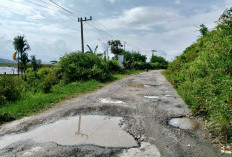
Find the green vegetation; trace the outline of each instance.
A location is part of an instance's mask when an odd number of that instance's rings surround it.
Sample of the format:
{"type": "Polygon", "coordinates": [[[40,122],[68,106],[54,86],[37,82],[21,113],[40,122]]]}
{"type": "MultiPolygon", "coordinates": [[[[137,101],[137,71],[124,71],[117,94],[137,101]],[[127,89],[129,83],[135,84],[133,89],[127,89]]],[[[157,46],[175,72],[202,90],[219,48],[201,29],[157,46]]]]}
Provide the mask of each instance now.
{"type": "Polygon", "coordinates": [[[152,56],[151,60],[149,61],[152,63],[156,64],[158,68],[165,69],[167,69],[168,65],[168,63],[163,57],[159,56],[152,56]]]}
{"type": "Polygon", "coordinates": [[[141,55],[140,53],[136,52],[132,52],[126,51],[125,54],[125,64],[124,64],[126,69],[133,69],[142,70],[149,69],[153,70],[158,69],[166,69],[168,65],[168,63],[163,57],[153,56],[152,57],[150,62],[146,62],[147,58],[145,55],[141,55]],[[156,57],[156,61],[155,59],[156,57]]]}
{"type": "Polygon", "coordinates": [[[123,48],[122,50],[123,45],[122,45],[120,40],[110,40],[112,41],[108,41],[108,45],[111,47],[111,51],[115,56],[120,55],[123,53],[123,48]]]}
{"type": "Polygon", "coordinates": [[[40,60],[37,60],[35,56],[31,56],[31,60],[29,60],[26,51],[31,50],[29,45],[23,36],[17,36],[14,40],[13,44],[16,51],[13,56],[14,59],[18,61],[18,65],[21,71],[21,77],[2,75],[0,75],[0,124],[16,119],[31,115],[52,106],[55,103],[75,95],[91,91],[105,84],[121,78],[127,75],[135,73],[147,69],[156,69],[163,68],[162,64],[159,59],[153,63],[146,63],[146,56],[136,53],[126,52],[126,62],[124,62],[125,68],[122,68],[117,61],[117,56],[123,52],[122,46],[119,40],[113,40],[108,43],[111,47],[111,49],[115,56],[112,60],[106,60],[105,54],[104,60],[102,54],[96,54],[98,47],[97,45],[94,51],[89,46],[89,51],[85,53],[79,51],[66,54],[60,58],[60,61],[51,61],[54,65],[42,65],[40,60]]]}
{"type": "Polygon", "coordinates": [[[169,67],[165,73],[167,77],[177,90],[186,103],[195,114],[203,116],[207,123],[206,125],[216,138],[217,136],[222,141],[232,143],[232,8],[225,11],[218,22],[218,26],[213,30],[209,32],[204,27],[204,30],[200,30],[202,35],[198,40],[184,51],[182,55],[176,58],[173,62],[169,64],[169,67]]]}
{"type": "MultiPolygon", "coordinates": [[[[53,104],[56,103],[68,98],[72,98],[73,97],[84,93],[91,92],[111,82],[102,83],[98,81],[94,80],[90,80],[88,81],[79,81],[71,83],[66,85],[60,84],[58,84],[52,87],[51,91],[49,93],[39,92],[31,92],[29,91],[21,93],[21,96],[19,100],[8,104],[0,106],[0,124],[27,116],[29,116],[42,111],[55,105],[53,104]]],[[[142,71],[135,70],[131,70],[133,71],[127,71],[123,74],[113,74],[114,80],[118,80],[129,75],[141,72],[142,71]]]]}
{"type": "Polygon", "coordinates": [[[0,105],[2,105],[8,102],[17,100],[19,98],[20,94],[20,81],[17,77],[13,77],[4,75],[0,77],[0,105]]]}
{"type": "Polygon", "coordinates": [[[8,76],[6,75],[0,76],[0,124],[16,119],[31,115],[44,110],[56,103],[67,98],[80,94],[92,91],[103,85],[131,74],[139,72],[138,70],[126,70],[120,67],[117,61],[113,60],[106,61],[101,58],[95,54],[91,53],[74,52],[64,55],[56,65],[43,66],[43,67],[38,66],[35,58],[33,59],[35,63],[29,65],[25,73],[23,78],[15,76],[8,76]]]}

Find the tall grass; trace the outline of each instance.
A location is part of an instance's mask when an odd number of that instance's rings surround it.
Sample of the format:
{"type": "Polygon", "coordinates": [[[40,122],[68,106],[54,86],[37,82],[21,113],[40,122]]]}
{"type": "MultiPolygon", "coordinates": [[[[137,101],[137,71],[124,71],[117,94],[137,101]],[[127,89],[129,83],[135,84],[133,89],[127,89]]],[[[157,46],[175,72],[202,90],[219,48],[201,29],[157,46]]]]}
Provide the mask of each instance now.
{"type": "Polygon", "coordinates": [[[181,96],[187,104],[192,110],[195,114],[203,116],[207,122],[207,126],[215,137],[219,137],[225,141],[232,143],[232,29],[227,27],[225,29],[221,27],[224,26],[224,23],[220,24],[212,31],[198,39],[196,43],[193,44],[184,51],[182,55],[176,58],[173,62],[169,64],[169,68],[165,72],[167,77],[177,90],[181,96]]]}

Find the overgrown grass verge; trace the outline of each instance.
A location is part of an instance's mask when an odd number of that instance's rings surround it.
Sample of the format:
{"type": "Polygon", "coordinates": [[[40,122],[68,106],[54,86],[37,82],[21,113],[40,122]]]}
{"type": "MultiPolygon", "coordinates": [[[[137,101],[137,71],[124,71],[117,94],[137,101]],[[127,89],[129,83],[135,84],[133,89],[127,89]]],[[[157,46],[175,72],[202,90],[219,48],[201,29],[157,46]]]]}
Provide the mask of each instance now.
{"type": "Polygon", "coordinates": [[[224,16],[228,11],[232,17],[232,7],[231,10],[224,12],[220,19],[217,27],[213,30],[202,36],[193,44],[186,49],[181,56],[177,57],[171,64],[170,62],[168,69],[164,73],[186,103],[193,112],[194,114],[202,116],[205,119],[207,128],[211,131],[213,138],[217,139],[218,143],[226,143],[232,144],[232,18],[223,19],[224,16]]]}
{"type": "Polygon", "coordinates": [[[98,81],[94,80],[84,81],[74,82],[67,85],[60,85],[60,84],[53,86],[50,93],[37,92],[39,93],[28,92],[22,93],[20,99],[12,103],[6,105],[0,106],[0,124],[11,121],[17,119],[18,119],[35,114],[45,110],[55,105],[59,102],[68,98],[93,91],[103,86],[112,82],[123,78],[129,75],[130,75],[142,72],[141,70],[130,70],[132,71],[127,71],[123,74],[114,74],[112,80],[105,83],[102,83],[98,81]]]}

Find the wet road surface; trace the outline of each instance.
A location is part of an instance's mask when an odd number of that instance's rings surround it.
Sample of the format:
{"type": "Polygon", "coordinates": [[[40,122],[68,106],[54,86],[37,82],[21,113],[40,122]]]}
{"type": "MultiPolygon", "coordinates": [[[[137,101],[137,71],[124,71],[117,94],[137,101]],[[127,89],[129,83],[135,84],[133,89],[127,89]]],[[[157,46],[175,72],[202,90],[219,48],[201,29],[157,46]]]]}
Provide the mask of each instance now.
{"type": "Polygon", "coordinates": [[[87,156],[116,157],[208,157],[227,156],[219,154],[219,148],[211,145],[204,130],[203,123],[199,118],[193,117],[189,109],[178,95],[176,91],[161,73],[163,71],[157,70],[134,75],[111,84],[93,93],[84,95],[79,97],[61,102],[53,108],[40,114],[12,122],[4,125],[0,127],[0,156],[72,156],[83,157],[87,156]]]}

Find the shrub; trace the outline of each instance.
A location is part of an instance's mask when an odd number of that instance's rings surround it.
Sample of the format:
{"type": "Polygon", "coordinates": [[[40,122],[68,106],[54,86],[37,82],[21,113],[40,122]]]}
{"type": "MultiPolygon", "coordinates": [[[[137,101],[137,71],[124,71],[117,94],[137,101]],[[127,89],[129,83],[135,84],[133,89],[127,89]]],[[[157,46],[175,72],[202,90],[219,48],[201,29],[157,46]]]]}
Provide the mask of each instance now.
{"type": "Polygon", "coordinates": [[[107,61],[108,70],[112,72],[122,72],[123,70],[123,68],[119,65],[118,61],[112,60],[108,60],[110,61],[107,61]]]}
{"type": "Polygon", "coordinates": [[[27,90],[34,92],[40,91],[39,90],[39,86],[41,82],[38,75],[36,71],[35,71],[31,68],[29,68],[25,73],[26,80],[27,86],[27,90]]]}
{"type": "Polygon", "coordinates": [[[158,68],[163,69],[167,69],[168,65],[168,63],[163,57],[157,56],[152,56],[151,60],[149,61],[152,63],[158,63],[158,68]]]}
{"type": "Polygon", "coordinates": [[[42,85],[41,83],[41,88],[44,93],[49,93],[53,85],[55,85],[57,82],[57,78],[54,72],[52,73],[51,73],[47,75],[46,76],[43,80],[42,85]]]}
{"type": "Polygon", "coordinates": [[[61,72],[59,68],[52,67],[50,68],[46,67],[38,70],[38,72],[35,71],[31,68],[27,70],[25,74],[26,78],[27,86],[29,91],[35,92],[42,91],[46,93],[50,92],[52,86],[58,83],[60,83],[59,82],[61,78],[61,72]]]}
{"type": "Polygon", "coordinates": [[[0,76],[0,105],[3,105],[9,102],[15,101],[16,100],[20,97],[20,93],[21,89],[20,86],[20,82],[23,81],[18,78],[14,76],[10,76],[4,75],[2,76],[0,76]]]}
{"type": "Polygon", "coordinates": [[[58,64],[64,76],[64,79],[68,81],[68,82],[72,82],[82,80],[86,80],[95,79],[100,81],[104,81],[107,78],[112,78],[111,72],[110,72],[108,67],[107,69],[107,64],[105,64],[105,61],[94,54],[90,54],[79,52],[72,52],[74,53],[67,54],[63,57],[60,60],[59,64],[58,64]]]}

